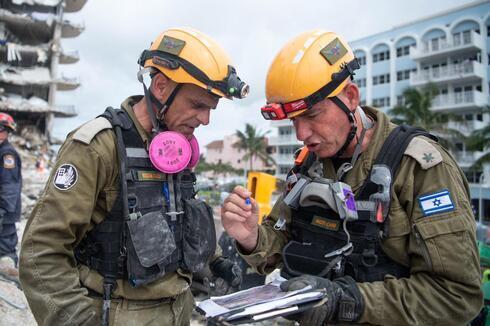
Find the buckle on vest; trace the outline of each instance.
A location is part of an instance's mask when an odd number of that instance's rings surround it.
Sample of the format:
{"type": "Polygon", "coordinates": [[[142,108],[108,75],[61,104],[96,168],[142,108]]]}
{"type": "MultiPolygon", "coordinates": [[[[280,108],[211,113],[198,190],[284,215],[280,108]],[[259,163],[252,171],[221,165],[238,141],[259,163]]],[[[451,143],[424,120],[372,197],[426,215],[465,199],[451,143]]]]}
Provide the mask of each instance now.
{"type": "Polygon", "coordinates": [[[361,260],[362,264],[366,267],[373,267],[377,265],[378,261],[378,257],[375,253],[374,249],[364,249],[362,255],[361,260]]]}

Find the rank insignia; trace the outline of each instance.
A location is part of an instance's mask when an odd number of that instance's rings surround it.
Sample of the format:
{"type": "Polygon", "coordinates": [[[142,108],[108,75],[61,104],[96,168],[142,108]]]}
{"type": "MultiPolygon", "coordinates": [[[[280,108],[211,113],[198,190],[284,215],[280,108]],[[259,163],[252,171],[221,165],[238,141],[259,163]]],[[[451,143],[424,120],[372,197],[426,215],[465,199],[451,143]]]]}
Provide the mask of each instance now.
{"type": "Polygon", "coordinates": [[[346,48],[338,38],[335,38],[335,39],[323,48],[320,52],[330,64],[331,65],[335,64],[338,60],[339,60],[347,53],[347,49],[346,48]]]}

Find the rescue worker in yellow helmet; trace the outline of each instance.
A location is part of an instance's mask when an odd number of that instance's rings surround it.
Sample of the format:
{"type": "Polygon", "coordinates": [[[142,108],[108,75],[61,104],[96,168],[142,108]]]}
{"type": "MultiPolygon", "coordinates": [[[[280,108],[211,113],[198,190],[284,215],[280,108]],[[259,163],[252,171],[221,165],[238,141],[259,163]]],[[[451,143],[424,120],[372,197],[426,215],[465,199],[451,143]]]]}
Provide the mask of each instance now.
{"type": "Polygon", "coordinates": [[[285,45],[274,59],[267,76],[266,85],[267,104],[261,110],[263,117],[270,120],[291,119],[298,138],[305,146],[297,155],[294,166],[288,175],[286,190],[262,224],[258,226],[257,205],[253,199],[247,204],[250,192],[238,186],[225,201],[222,210],[222,223],[228,234],[236,240],[237,249],[248,263],[261,273],[269,273],[277,267],[288,280],[280,285],[283,290],[294,290],[309,285],[317,289],[326,289],[327,301],[321,306],[287,317],[299,321],[301,325],[321,325],[329,323],[354,323],[384,325],[425,325],[440,324],[465,325],[477,315],[482,305],[479,262],[468,184],[462,171],[449,153],[437,142],[437,138],[422,129],[392,124],[385,114],[369,106],[360,107],[360,91],[352,79],[359,65],[348,44],[336,33],[317,30],[301,34],[285,45]]]}
{"type": "Polygon", "coordinates": [[[229,261],[217,255],[212,210],[206,203],[196,197],[194,168],[199,157],[199,146],[193,134],[195,129],[209,123],[211,109],[215,109],[220,98],[244,98],[249,87],[240,80],[223,49],[209,36],[190,28],[172,28],[159,35],[148,50],[143,51],[138,63],[142,66],[137,78],[143,83],[145,96],[131,96],[123,102],[120,109],[107,108],[104,113],[71,132],[62,146],[46,187],[29,220],[24,234],[20,258],[20,281],[38,325],[189,325],[194,300],[190,290],[193,275],[208,266],[235,286],[242,273],[229,261]],[[151,78],[148,88],[144,82],[147,73],[151,78]]]}

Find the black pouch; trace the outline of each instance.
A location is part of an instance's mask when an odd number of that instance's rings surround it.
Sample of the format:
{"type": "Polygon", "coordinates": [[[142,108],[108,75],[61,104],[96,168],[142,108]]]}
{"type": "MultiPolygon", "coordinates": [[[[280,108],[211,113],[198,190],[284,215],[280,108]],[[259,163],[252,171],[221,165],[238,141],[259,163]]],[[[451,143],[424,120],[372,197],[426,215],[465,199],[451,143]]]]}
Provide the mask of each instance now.
{"type": "Polygon", "coordinates": [[[212,209],[208,204],[201,200],[195,199],[184,200],[185,214],[183,229],[183,267],[193,273],[201,271],[206,265],[214,253],[216,248],[216,234],[213,216],[212,209]]]}
{"type": "Polygon", "coordinates": [[[146,214],[135,220],[131,220],[126,223],[128,230],[127,245],[128,257],[127,261],[128,277],[129,282],[134,288],[151,282],[165,274],[165,268],[172,253],[177,248],[174,236],[165,218],[161,212],[157,211],[146,214]]]}
{"type": "Polygon", "coordinates": [[[284,267],[284,272],[290,276],[300,276],[306,274],[327,278],[329,278],[329,274],[331,270],[339,260],[340,256],[338,256],[332,259],[324,259],[324,253],[316,249],[311,244],[296,242],[298,241],[290,241],[283,249],[282,256],[284,267]]]}

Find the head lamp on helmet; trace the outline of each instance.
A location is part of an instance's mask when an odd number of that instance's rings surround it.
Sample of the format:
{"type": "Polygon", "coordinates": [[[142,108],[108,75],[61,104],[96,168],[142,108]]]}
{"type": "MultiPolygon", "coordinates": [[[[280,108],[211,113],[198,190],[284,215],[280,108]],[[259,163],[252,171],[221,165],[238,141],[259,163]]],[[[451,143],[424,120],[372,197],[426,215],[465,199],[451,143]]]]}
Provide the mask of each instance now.
{"type": "Polygon", "coordinates": [[[266,93],[268,105],[264,106],[261,111],[265,119],[276,120],[295,117],[326,98],[334,97],[340,93],[350,77],[354,76],[354,71],[360,68],[359,64],[348,44],[336,33],[319,30],[314,30],[300,35],[284,46],[274,60],[268,72],[266,83],[266,93]]]}

